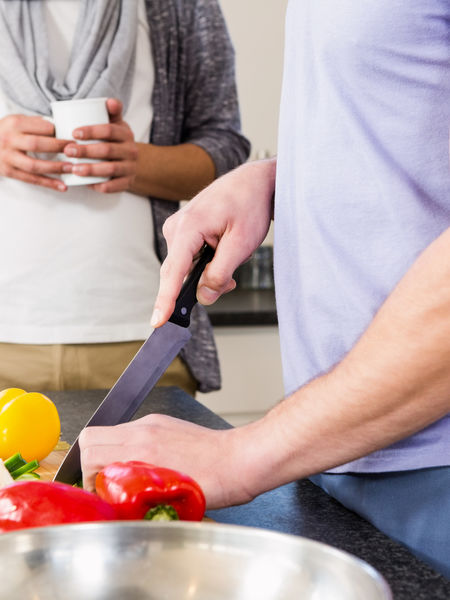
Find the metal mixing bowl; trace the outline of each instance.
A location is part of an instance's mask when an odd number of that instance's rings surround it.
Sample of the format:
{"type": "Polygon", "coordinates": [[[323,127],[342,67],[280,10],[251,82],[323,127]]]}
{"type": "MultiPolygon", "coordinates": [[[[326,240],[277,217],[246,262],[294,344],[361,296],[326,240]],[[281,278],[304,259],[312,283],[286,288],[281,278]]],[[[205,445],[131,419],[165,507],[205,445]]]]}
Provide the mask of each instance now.
{"type": "Polygon", "coordinates": [[[69,525],[17,531],[0,536],[0,600],[295,600],[393,600],[385,580],[371,566],[350,555],[326,545],[303,538],[254,528],[210,523],[157,523],[128,521],[122,522],[69,525]]]}

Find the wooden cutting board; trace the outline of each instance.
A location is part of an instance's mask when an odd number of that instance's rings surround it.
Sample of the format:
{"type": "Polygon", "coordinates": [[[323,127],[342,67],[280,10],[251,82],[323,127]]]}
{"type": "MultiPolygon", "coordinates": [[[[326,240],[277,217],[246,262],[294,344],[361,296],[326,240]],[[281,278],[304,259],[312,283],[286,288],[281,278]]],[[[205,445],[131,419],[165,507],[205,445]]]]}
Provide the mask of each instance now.
{"type": "Polygon", "coordinates": [[[59,441],[55,448],[44,460],[40,461],[40,467],[35,471],[40,475],[43,480],[52,480],[56,473],[61,463],[69,450],[70,446],[67,442],[59,441]]]}

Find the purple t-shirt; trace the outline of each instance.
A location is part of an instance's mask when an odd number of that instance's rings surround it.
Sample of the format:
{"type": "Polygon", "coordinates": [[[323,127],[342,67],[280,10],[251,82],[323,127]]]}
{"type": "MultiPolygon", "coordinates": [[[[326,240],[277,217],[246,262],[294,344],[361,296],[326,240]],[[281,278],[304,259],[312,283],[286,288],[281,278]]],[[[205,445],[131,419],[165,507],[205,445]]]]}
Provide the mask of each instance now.
{"type": "MultiPolygon", "coordinates": [[[[449,127],[450,119],[450,2],[445,0],[290,0],[287,12],[285,66],[281,107],[275,216],[275,263],[277,298],[285,387],[287,395],[338,362],[353,346],[387,296],[415,260],[419,253],[450,225],[449,127]]],[[[388,471],[450,464],[450,415],[404,441],[333,471],[388,471]]]]}

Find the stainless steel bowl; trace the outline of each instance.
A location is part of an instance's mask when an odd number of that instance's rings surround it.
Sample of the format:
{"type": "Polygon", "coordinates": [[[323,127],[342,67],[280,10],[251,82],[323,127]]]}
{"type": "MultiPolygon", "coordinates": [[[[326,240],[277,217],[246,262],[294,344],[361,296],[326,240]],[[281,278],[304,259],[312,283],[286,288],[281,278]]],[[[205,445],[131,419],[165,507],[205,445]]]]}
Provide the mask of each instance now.
{"type": "Polygon", "coordinates": [[[0,600],[246,600],[391,600],[392,596],[385,581],[372,567],[350,555],[326,545],[303,538],[254,528],[210,523],[151,523],[131,522],[80,524],[24,530],[0,536],[0,600]]]}

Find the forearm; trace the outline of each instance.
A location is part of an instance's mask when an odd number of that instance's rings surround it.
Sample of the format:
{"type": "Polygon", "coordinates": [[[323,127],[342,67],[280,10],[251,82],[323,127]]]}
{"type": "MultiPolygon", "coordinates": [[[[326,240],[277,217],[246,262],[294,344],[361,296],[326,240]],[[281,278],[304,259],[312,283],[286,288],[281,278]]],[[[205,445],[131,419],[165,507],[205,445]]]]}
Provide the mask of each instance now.
{"type": "Polygon", "coordinates": [[[300,389],[269,412],[264,419],[249,426],[247,433],[260,440],[249,457],[248,472],[256,474],[250,485],[252,495],[280,484],[334,467],[391,444],[425,427],[450,411],[450,267],[450,229],[434,242],[417,260],[384,304],[365,333],[342,362],[329,372],[300,389]]]}
{"type": "Polygon", "coordinates": [[[138,149],[137,175],[130,189],[134,194],[149,196],[175,201],[188,200],[214,180],[215,174],[215,166],[210,156],[200,147],[190,143],[171,146],[160,146],[140,143],[138,149]]]}

